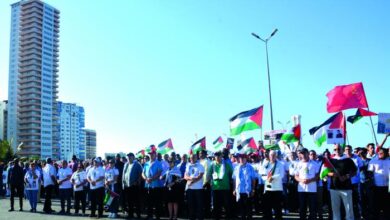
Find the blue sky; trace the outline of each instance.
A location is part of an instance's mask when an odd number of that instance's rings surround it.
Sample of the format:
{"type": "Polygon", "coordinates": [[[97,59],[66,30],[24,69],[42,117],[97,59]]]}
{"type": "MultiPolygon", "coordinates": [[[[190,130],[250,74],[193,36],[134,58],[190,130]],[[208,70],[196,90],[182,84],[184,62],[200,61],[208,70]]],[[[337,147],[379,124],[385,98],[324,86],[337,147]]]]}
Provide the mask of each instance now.
{"type": "MultiPolygon", "coordinates": [[[[265,38],[276,28],[280,29],[269,43],[269,52],[275,127],[282,128],[276,121],[287,122],[293,114],[302,114],[303,144],[310,148],[315,148],[307,129],[324,122],[331,115],[326,112],[326,93],[336,85],[363,81],[370,109],[376,112],[390,112],[390,105],[387,91],[390,81],[390,1],[234,1],[230,0],[164,1],[104,1],[49,0],[44,1],[61,10],[60,31],[60,48],[59,97],[61,101],[76,103],[85,107],[87,128],[97,129],[98,153],[118,151],[137,151],[153,143],[157,144],[170,137],[178,152],[184,152],[196,137],[206,136],[210,145],[218,136],[229,132],[228,119],[235,114],[264,104],[264,130],[270,130],[268,90],[266,71],[265,47],[262,43],[251,36],[252,31],[265,38]]],[[[13,1],[0,1],[0,99],[7,99],[10,11],[10,5],[13,1]]],[[[357,124],[348,126],[349,142],[354,146],[362,146],[372,141],[371,132],[366,124],[369,120],[365,118],[357,124]]],[[[258,139],[260,131],[248,133],[258,139]]],[[[349,110],[346,115],[354,114],[355,110],[349,110]]]]}

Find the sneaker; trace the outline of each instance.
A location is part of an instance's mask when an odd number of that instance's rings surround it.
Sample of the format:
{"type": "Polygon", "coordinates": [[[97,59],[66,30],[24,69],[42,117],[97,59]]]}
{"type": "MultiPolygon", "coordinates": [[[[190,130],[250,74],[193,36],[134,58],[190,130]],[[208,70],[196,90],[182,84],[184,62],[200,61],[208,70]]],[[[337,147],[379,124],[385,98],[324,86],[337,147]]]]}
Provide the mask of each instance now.
{"type": "Polygon", "coordinates": [[[14,208],[12,208],[7,211],[11,212],[14,211],[14,208]]]}
{"type": "Polygon", "coordinates": [[[116,213],[112,213],[111,219],[112,218],[117,218],[117,214],[116,213]]]}
{"type": "Polygon", "coordinates": [[[33,212],[35,210],[31,209],[30,208],[30,212],[33,212]]]}
{"type": "Polygon", "coordinates": [[[22,212],[23,210],[23,208],[21,208],[18,210],[22,212]]]}

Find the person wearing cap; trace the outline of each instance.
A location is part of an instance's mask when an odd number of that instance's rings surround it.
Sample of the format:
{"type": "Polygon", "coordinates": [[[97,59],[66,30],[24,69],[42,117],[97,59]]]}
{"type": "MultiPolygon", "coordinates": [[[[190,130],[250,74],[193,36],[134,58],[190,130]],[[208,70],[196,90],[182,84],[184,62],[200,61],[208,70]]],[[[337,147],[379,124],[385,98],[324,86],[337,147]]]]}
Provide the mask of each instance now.
{"type": "Polygon", "coordinates": [[[70,179],[72,175],[72,169],[68,167],[68,164],[66,160],[62,160],[62,166],[58,171],[58,175],[57,182],[59,186],[59,194],[61,205],[61,210],[58,214],[65,214],[65,200],[67,201],[67,205],[66,214],[70,214],[71,204],[72,189],[72,185],[70,181],[70,179]]]}
{"type": "MultiPolygon", "coordinates": [[[[105,172],[105,185],[107,189],[111,192],[115,192],[115,193],[119,194],[119,189],[117,184],[119,173],[118,169],[115,166],[115,161],[114,159],[110,159],[109,162],[108,167],[105,172]]],[[[119,198],[115,197],[112,202],[109,208],[110,214],[108,217],[109,218],[116,218],[117,216],[119,202],[119,198]]]]}
{"type": "Polygon", "coordinates": [[[43,175],[43,183],[45,191],[45,200],[44,205],[43,212],[47,214],[54,212],[54,211],[51,207],[52,203],[51,202],[52,194],[55,186],[56,180],[56,171],[54,165],[53,167],[53,162],[51,158],[47,158],[46,160],[46,164],[43,169],[42,171],[43,175]]]}
{"type": "Polygon", "coordinates": [[[8,211],[14,211],[14,198],[16,194],[19,198],[19,207],[20,207],[19,211],[23,211],[23,205],[24,185],[24,176],[23,169],[19,164],[19,159],[16,158],[14,161],[14,166],[9,169],[8,172],[8,183],[10,187],[11,192],[10,201],[10,210],[8,211]]]}
{"type": "Polygon", "coordinates": [[[213,200],[213,215],[215,219],[220,219],[221,215],[222,205],[225,210],[225,218],[231,218],[232,216],[230,212],[231,211],[230,204],[230,185],[231,179],[233,172],[232,166],[222,158],[223,156],[221,152],[216,152],[214,155],[216,160],[211,163],[210,168],[207,174],[211,180],[211,184],[213,200]]]}
{"type": "Polygon", "coordinates": [[[87,182],[87,176],[85,171],[84,170],[84,166],[82,163],[78,163],[78,165],[77,169],[73,174],[71,177],[71,183],[73,184],[73,188],[75,197],[74,206],[75,210],[75,214],[78,215],[79,213],[80,203],[80,201],[82,206],[81,208],[83,217],[85,215],[86,205],[86,193],[84,189],[85,186],[87,182]]]}
{"type": "Polygon", "coordinates": [[[264,188],[265,193],[264,194],[264,201],[266,201],[264,204],[264,219],[272,219],[272,208],[275,213],[275,219],[282,219],[282,209],[281,205],[283,198],[283,183],[282,179],[285,174],[285,168],[282,163],[281,163],[276,159],[277,155],[277,151],[271,150],[268,155],[269,160],[268,163],[265,163],[262,175],[264,182],[265,187],[264,188]]]}
{"type": "Polygon", "coordinates": [[[123,208],[127,206],[128,214],[128,219],[132,219],[134,216],[134,206],[135,208],[135,213],[139,219],[141,215],[140,202],[140,186],[142,175],[142,167],[139,162],[135,158],[133,153],[127,154],[128,162],[124,164],[122,183],[123,188],[125,197],[124,200],[126,204],[123,208]]]}
{"type": "Polygon", "coordinates": [[[318,165],[314,162],[309,160],[309,153],[306,148],[302,148],[298,153],[299,161],[294,171],[295,175],[295,179],[298,183],[298,189],[299,207],[300,219],[306,219],[307,206],[309,206],[309,220],[316,219],[317,199],[316,195],[317,191],[317,182],[319,175],[318,170],[318,165]]]}
{"type": "Polygon", "coordinates": [[[233,194],[236,198],[236,202],[238,202],[238,208],[241,212],[241,219],[252,219],[252,203],[251,199],[254,195],[255,191],[255,183],[257,176],[254,170],[252,165],[247,162],[247,156],[245,153],[241,153],[237,156],[239,157],[239,162],[235,168],[233,172],[232,178],[234,183],[234,189],[233,194]]]}
{"type": "Polygon", "coordinates": [[[184,178],[187,181],[186,186],[186,191],[188,206],[189,215],[189,219],[203,219],[204,212],[202,208],[203,206],[203,176],[205,172],[204,168],[198,161],[198,156],[195,154],[190,154],[190,162],[187,166],[185,171],[184,178]]]}
{"type": "Polygon", "coordinates": [[[161,162],[157,160],[157,155],[155,150],[149,152],[150,157],[150,161],[146,162],[143,169],[142,176],[145,181],[146,197],[147,217],[152,219],[153,215],[153,208],[155,208],[155,213],[156,219],[160,219],[162,207],[162,201],[161,201],[163,190],[163,185],[161,179],[160,181],[160,176],[162,172],[162,167],[161,162]]]}
{"type": "Polygon", "coordinates": [[[102,166],[102,162],[100,157],[98,157],[94,159],[93,163],[93,167],[90,168],[87,174],[87,179],[90,184],[90,191],[91,199],[90,197],[91,205],[91,212],[90,217],[96,217],[96,209],[98,205],[98,214],[97,216],[98,218],[103,216],[103,204],[105,191],[104,188],[105,171],[102,166]]]}

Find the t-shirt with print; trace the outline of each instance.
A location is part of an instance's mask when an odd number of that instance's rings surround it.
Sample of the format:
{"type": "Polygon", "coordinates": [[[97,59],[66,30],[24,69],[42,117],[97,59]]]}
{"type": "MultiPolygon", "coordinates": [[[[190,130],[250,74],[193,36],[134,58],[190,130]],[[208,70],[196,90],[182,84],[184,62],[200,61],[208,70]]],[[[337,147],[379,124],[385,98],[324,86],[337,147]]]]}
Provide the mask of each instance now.
{"type": "MultiPolygon", "coordinates": [[[[315,177],[318,172],[318,166],[316,162],[310,161],[307,162],[301,161],[300,162],[299,161],[295,170],[295,175],[298,175],[300,179],[311,179],[315,177]]],[[[301,182],[298,183],[298,192],[317,192],[317,185],[316,181],[312,181],[311,183],[305,184],[301,182]]]]}
{"type": "Polygon", "coordinates": [[[87,178],[88,178],[93,181],[97,181],[96,183],[95,186],[92,184],[90,184],[90,189],[92,189],[92,190],[104,187],[104,183],[105,171],[102,166],[96,167],[95,166],[90,168],[87,174],[87,178]],[[98,181],[96,180],[100,179],[100,178],[102,179],[98,181]]]}
{"type": "Polygon", "coordinates": [[[25,187],[26,190],[38,190],[39,184],[40,175],[38,170],[35,170],[35,175],[38,177],[34,179],[33,171],[32,170],[28,170],[25,175],[25,178],[27,183],[25,187]]]}
{"type": "Polygon", "coordinates": [[[112,183],[110,185],[110,189],[113,190],[114,190],[114,186],[116,182],[117,181],[113,181],[115,180],[115,176],[118,176],[119,174],[119,172],[117,168],[113,168],[111,169],[107,169],[105,172],[105,180],[108,181],[112,181],[112,183]]]}
{"type": "MultiPolygon", "coordinates": [[[[198,162],[194,164],[190,163],[188,163],[186,168],[185,175],[186,175],[193,178],[198,176],[205,172],[204,167],[198,162]]],[[[197,181],[190,184],[187,181],[186,189],[203,189],[203,179],[205,178],[202,178],[197,181]]]]}
{"type": "Polygon", "coordinates": [[[72,176],[71,179],[72,183],[74,181],[75,184],[73,186],[74,191],[82,191],[85,184],[78,187],[75,186],[79,185],[87,179],[87,175],[85,171],[79,171],[81,172],[76,171],[72,176]]]}

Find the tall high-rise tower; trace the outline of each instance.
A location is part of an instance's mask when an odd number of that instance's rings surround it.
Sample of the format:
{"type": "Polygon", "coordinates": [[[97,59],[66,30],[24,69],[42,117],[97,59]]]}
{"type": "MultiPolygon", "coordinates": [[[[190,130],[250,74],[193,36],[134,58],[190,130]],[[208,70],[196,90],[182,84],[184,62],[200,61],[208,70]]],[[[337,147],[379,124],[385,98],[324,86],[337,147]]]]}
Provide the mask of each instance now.
{"type": "Polygon", "coordinates": [[[59,20],[59,11],[51,6],[39,0],[22,0],[11,5],[12,10],[11,17],[10,53],[9,74],[8,111],[8,125],[7,136],[17,154],[21,156],[37,156],[41,158],[51,157],[55,158],[59,158],[59,143],[57,102],[58,84],[59,20]],[[20,150],[15,148],[22,143],[20,150]]]}
{"type": "Polygon", "coordinates": [[[59,123],[60,125],[60,159],[63,159],[69,161],[71,160],[73,155],[76,155],[78,159],[85,160],[86,155],[85,148],[85,139],[84,135],[85,117],[84,108],[75,104],[69,103],[65,103],[58,101],[58,108],[60,115],[59,123]]]}

